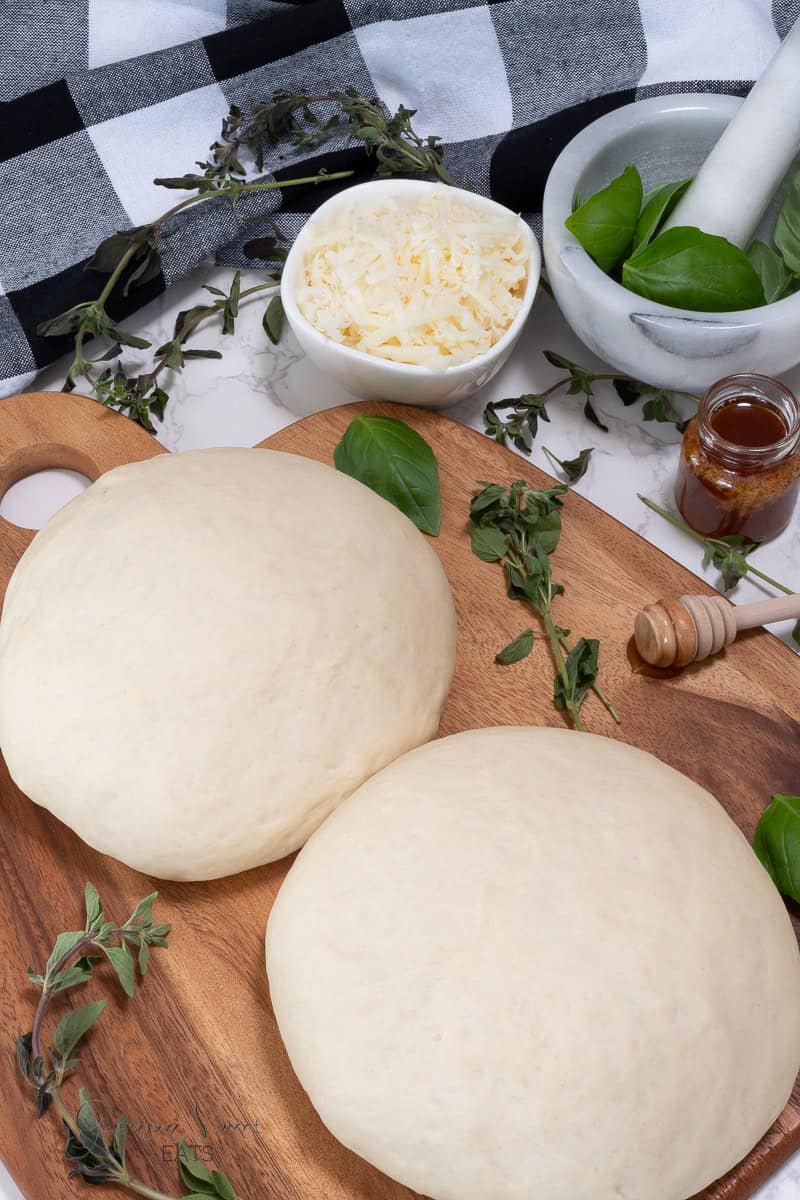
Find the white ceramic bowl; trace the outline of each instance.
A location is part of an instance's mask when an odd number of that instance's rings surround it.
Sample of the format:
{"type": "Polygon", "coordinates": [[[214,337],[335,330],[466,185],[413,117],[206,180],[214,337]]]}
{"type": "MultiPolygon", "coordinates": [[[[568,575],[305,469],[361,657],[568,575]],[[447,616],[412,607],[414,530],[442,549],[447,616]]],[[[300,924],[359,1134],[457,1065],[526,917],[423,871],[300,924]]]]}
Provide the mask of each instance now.
{"type": "MultiPolygon", "coordinates": [[[[587,198],[633,162],[640,169],[646,191],[656,185],[693,175],[741,104],[740,98],[710,94],[680,94],[637,101],[605,115],[581,131],[563,150],[548,176],[543,203],[543,242],[547,275],[562,313],[579,338],[598,356],[627,374],[662,387],[700,392],[720,377],[744,371],[779,376],[800,362],[800,292],[766,307],[737,312],[703,314],[651,302],[628,291],[608,277],[592,260],[565,226],[576,191],[587,198]]],[[[780,202],[779,192],[756,235],[769,242],[780,202]]]]}
{"type": "Polygon", "coordinates": [[[470,395],[489,381],[506,361],[519,337],[535,297],[541,270],[541,255],[535,237],[522,221],[529,247],[528,281],[520,309],[508,329],[491,349],[465,363],[438,370],[422,366],[392,362],[337,343],[319,332],[298,310],[296,296],[305,258],[309,230],[320,221],[327,222],[333,214],[368,209],[384,197],[416,197],[440,188],[456,195],[459,201],[478,209],[508,215],[508,210],[492,201],[476,194],[437,183],[412,180],[379,180],[353,186],[329,199],[312,215],[296,239],[288,255],[282,276],[281,295],[287,319],[302,348],[321,371],[333,378],[357,397],[409,403],[432,408],[447,407],[470,395]]]}

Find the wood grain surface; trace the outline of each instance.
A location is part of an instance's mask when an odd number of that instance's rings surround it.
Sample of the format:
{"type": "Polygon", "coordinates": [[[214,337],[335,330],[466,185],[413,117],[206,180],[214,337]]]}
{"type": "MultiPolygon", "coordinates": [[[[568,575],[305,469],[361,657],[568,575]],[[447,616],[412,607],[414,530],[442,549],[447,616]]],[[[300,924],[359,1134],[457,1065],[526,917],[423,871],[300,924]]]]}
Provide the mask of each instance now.
{"type": "MultiPolygon", "coordinates": [[[[38,992],[25,981],[25,966],[41,968],[57,931],[81,925],[84,881],[95,882],[110,914],[123,917],[138,898],[159,887],[158,919],[173,922],[170,951],[156,951],[146,982],[131,1002],[118,998],[116,985],[101,972],[83,992],[81,1004],[103,993],[114,997],[83,1052],[85,1072],[108,1120],[120,1109],[130,1116],[130,1165],[149,1186],[179,1196],[175,1143],[182,1136],[209,1162],[228,1173],[243,1200],[400,1200],[411,1195],[336,1143],[318,1119],[289,1067],[268,1001],[263,956],[264,923],[289,861],[207,884],[157,883],[85,847],[71,831],[19,793],[0,764],[0,1033],[0,1153],[28,1200],[87,1195],[86,1184],[66,1179],[61,1133],[50,1113],[38,1123],[12,1055],[16,1035],[29,1029],[38,992]]],[[[584,709],[587,728],[650,750],[714,792],[749,838],[772,791],[797,792],[800,781],[800,661],[764,630],[747,634],[718,658],[689,668],[675,678],[656,680],[632,673],[626,655],[634,614],[654,598],[710,591],[704,583],[582,498],[571,494],[565,504],[563,537],[554,559],[555,575],[568,589],[557,603],[557,619],[576,633],[601,638],[602,681],[623,716],[619,730],[592,696],[584,709]]],[[[350,405],[307,417],[263,444],[326,461],[356,410],[400,416],[426,436],[440,462],[444,514],[441,535],[434,543],[453,586],[459,621],[458,670],[440,729],[443,734],[486,724],[561,723],[552,705],[552,669],[543,649],[513,668],[496,667],[493,655],[529,622],[519,606],[505,597],[500,570],[473,557],[466,532],[468,501],[476,481],[526,479],[539,488],[553,482],[529,464],[480,435],[431,412],[380,405],[350,405]]],[[[128,421],[79,396],[39,393],[0,401],[0,495],[15,479],[46,466],[71,466],[93,478],[114,465],[164,452],[151,437],[128,421]]],[[[743,1200],[800,1142],[800,1090],[796,1088],[790,1105],[747,1160],[703,1194],[705,1200],[743,1200]]],[[[33,535],[0,521],[0,590],[33,535]]],[[[102,741],[102,717],[87,713],[102,741]]]]}

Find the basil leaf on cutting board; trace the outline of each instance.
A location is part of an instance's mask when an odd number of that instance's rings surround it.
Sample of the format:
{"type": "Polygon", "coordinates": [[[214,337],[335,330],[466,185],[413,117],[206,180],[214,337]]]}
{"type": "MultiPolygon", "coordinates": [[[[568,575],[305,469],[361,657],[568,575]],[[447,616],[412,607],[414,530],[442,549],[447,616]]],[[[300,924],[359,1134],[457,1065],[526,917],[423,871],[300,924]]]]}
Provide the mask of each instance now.
{"type": "Polygon", "coordinates": [[[774,234],[775,244],[786,265],[795,277],[800,277],[800,168],[793,178],[777,218],[774,234]]]}
{"type": "Polygon", "coordinates": [[[334,464],[338,470],[358,480],[391,503],[412,520],[421,531],[436,536],[439,532],[441,520],[441,500],[437,460],[430,446],[417,432],[398,419],[380,416],[357,416],[351,422],[334,451],[334,464]]]}
{"type": "Polygon", "coordinates": [[[766,300],[768,304],[780,299],[785,295],[792,281],[792,276],[782,256],[761,240],[755,240],[748,249],[747,256],[757,273],[761,281],[766,300]]]}
{"type": "Polygon", "coordinates": [[[618,177],[579,206],[566,220],[566,226],[601,269],[609,273],[618,265],[631,245],[639,216],[643,193],[641,177],[636,167],[630,164],[618,177]]]}
{"type": "Polygon", "coordinates": [[[626,288],[652,301],[699,312],[732,312],[763,306],[765,302],[764,288],[755,269],[745,253],[722,237],[706,234],[693,227],[675,227],[661,233],[646,247],[623,263],[622,282],[626,288]]]}
{"type": "Polygon", "coordinates": [[[776,794],[762,816],[756,829],[753,843],[755,852],[775,883],[780,892],[800,903],[800,796],[776,794]]]}
{"type": "Polygon", "coordinates": [[[681,181],[664,184],[656,188],[644,197],[643,207],[636,226],[633,240],[635,253],[646,246],[656,234],[661,225],[674,209],[692,181],[691,177],[681,181]]]}

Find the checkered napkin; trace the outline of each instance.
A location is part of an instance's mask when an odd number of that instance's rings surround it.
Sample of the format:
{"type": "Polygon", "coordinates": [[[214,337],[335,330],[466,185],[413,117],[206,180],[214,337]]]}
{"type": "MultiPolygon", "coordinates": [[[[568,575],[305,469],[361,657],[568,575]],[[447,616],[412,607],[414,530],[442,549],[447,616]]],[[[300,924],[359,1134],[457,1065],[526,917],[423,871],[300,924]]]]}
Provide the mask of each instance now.
{"type": "MultiPolygon", "coordinates": [[[[152,186],[152,178],[189,172],[206,153],[232,103],[245,107],[278,89],[326,91],[352,86],[395,109],[399,103],[418,110],[416,129],[444,137],[447,168],[456,182],[480,191],[536,220],[548,171],[564,144],[594,117],[641,96],[665,91],[708,90],[745,94],[800,13],[800,0],[452,0],[85,0],[0,0],[0,263],[0,396],[27,387],[38,370],[69,349],[70,338],[43,339],[36,332],[39,322],[97,294],[99,278],[82,267],[103,237],[151,220],[184,195],[152,186]]],[[[223,264],[245,265],[242,242],[267,233],[269,216],[289,238],[329,191],[298,188],[244,196],[236,213],[226,200],[190,207],[167,227],[161,245],[162,275],[108,306],[117,320],[148,301],[213,254],[223,264]]],[[[340,136],[321,152],[270,151],[264,169],[277,180],[319,170],[353,169],[356,182],[372,173],[365,151],[340,136]]]]}

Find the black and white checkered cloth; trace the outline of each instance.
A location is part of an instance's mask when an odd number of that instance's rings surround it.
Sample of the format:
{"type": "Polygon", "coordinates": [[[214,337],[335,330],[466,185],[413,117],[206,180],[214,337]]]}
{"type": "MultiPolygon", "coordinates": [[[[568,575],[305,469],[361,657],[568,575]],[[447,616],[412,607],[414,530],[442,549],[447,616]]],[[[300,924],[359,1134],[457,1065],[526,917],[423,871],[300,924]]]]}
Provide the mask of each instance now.
{"type": "MultiPolygon", "coordinates": [[[[325,91],[353,86],[366,95],[378,95],[392,110],[400,103],[418,110],[416,128],[445,138],[447,167],[456,182],[489,195],[528,216],[539,212],[547,172],[566,141],[597,116],[638,97],[663,91],[708,90],[745,94],[800,13],[800,0],[398,0],[17,0],[0,0],[0,332],[0,396],[23,389],[40,369],[69,348],[70,339],[37,336],[40,321],[98,293],[98,277],[82,267],[100,240],[116,231],[149,221],[184,195],[152,186],[153,177],[182,174],[204,157],[232,103],[244,107],[280,89],[325,91]]],[[[267,231],[263,220],[271,214],[290,237],[327,192],[298,188],[247,196],[236,215],[227,201],[190,207],[167,228],[161,246],[163,275],[108,306],[115,318],[125,317],[214,253],[220,263],[243,265],[242,242],[267,231]]],[[[357,182],[372,173],[365,152],[340,138],[321,151],[306,153],[303,174],[352,167],[357,182]]],[[[283,148],[271,152],[265,166],[276,179],[292,177],[304,156],[283,148]]]]}

